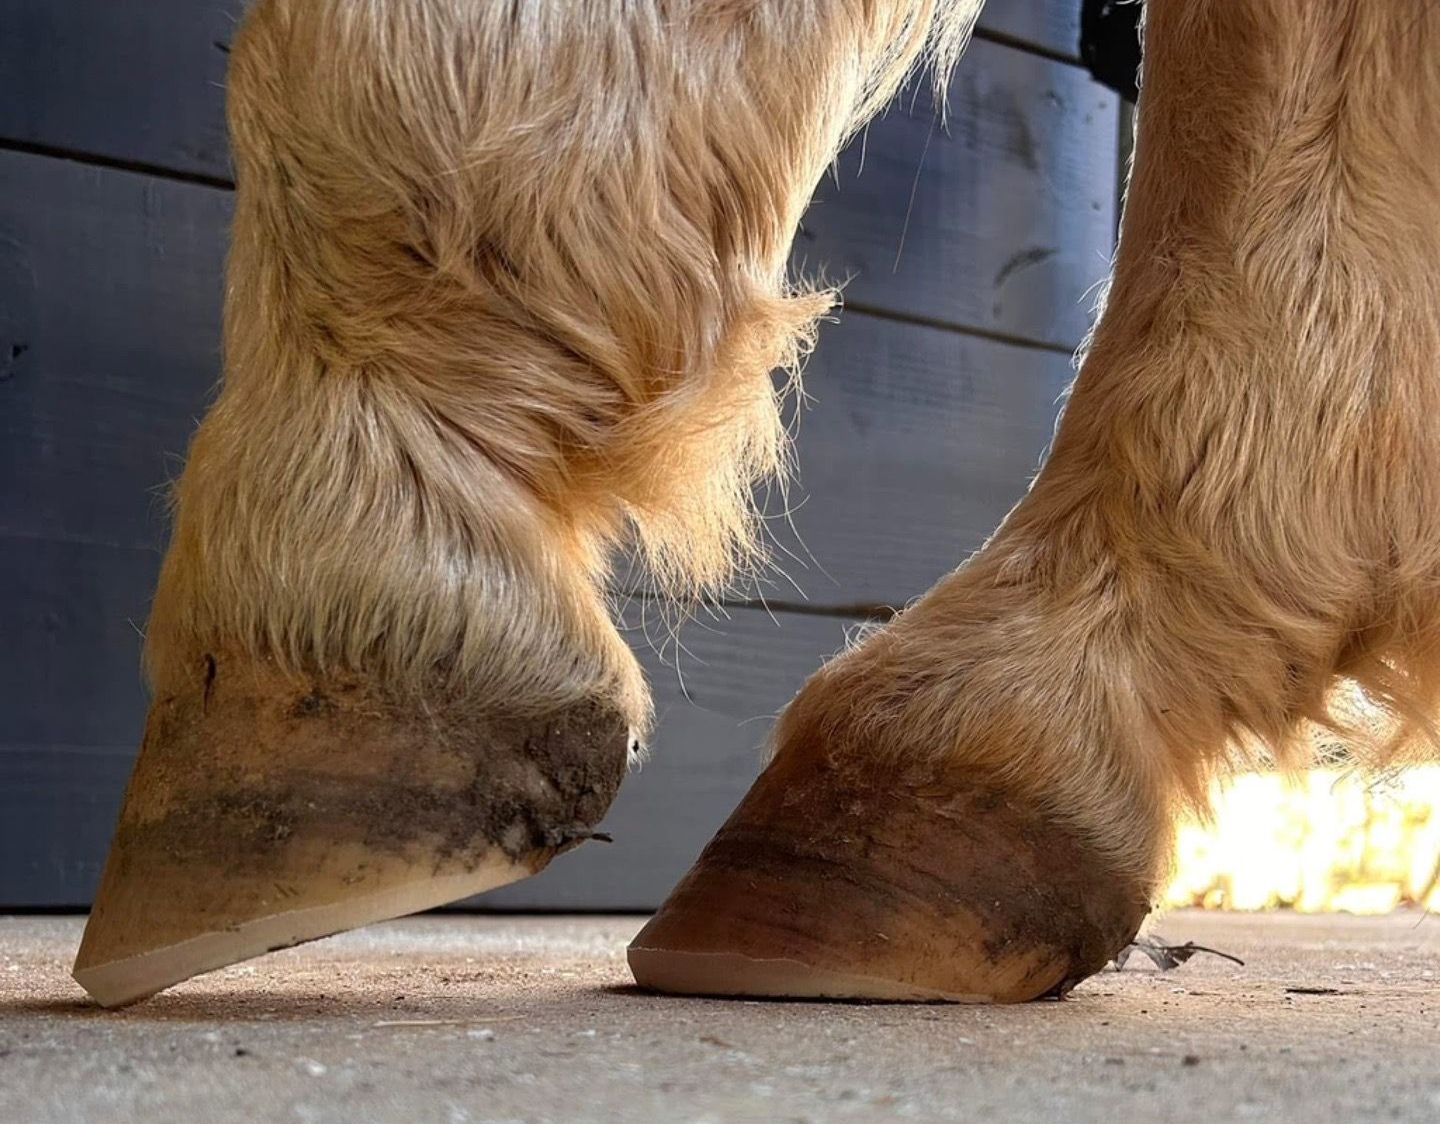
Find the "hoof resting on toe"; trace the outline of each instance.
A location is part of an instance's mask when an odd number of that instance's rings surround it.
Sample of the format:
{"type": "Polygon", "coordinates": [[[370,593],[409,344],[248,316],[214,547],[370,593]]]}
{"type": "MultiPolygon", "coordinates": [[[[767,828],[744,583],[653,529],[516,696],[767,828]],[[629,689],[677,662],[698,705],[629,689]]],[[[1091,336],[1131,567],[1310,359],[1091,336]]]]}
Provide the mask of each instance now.
{"type": "Polygon", "coordinates": [[[630,730],[618,710],[588,701],[539,717],[502,717],[471,699],[395,699],[359,677],[291,678],[253,661],[220,657],[199,682],[154,703],[99,891],[74,968],[75,979],[104,1007],[128,1003],[202,972],[311,939],[456,900],[528,876],[586,838],[606,812],[626,771],[630,730]]]}
{"type": "Polygon", "coordinates": [[[843,766],[790,754],[773,762],[628,951],[630,967],[640,986],[672,993],[909,1001],[1015,1002],[1062,994],[1103,966],[1132,939],[1148,909],[1144,887],[1122,884],[1076,837],[995,790],[938,779],[933,769],[843,766]]]}

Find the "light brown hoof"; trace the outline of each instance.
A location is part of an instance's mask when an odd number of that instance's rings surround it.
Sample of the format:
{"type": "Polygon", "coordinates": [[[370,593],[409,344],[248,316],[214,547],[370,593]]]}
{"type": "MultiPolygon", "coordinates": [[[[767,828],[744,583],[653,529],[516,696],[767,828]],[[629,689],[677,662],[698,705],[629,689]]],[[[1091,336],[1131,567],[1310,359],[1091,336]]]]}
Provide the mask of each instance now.
{"type": "Polygon", "coordinates": [[[73,976],[104,1007],[135,1001],[196,974],[318,937],[453,901],[534,874],[559,853],[585,840],[609,807],[625,772],[630,730],[616,709],[588,702],[542,718],[502,718],[468,700],[399,701],[358,678],[295,680],[252,661],[218,656],[189,691],[156,700],[73,976]]]}
{"type": "Polygon", "coordinates": [[[1078,840],[997,791],[938,781],[932,767],[888,771],[810,760],[792,752],[773,762],[628,951],[630,968],[641,987],[682,994],[921,1001],[1014,1002],[1061,994],[1102,967],[1131,940],[1148,910],[1144,889],[1119,883],[1078,840]]]}

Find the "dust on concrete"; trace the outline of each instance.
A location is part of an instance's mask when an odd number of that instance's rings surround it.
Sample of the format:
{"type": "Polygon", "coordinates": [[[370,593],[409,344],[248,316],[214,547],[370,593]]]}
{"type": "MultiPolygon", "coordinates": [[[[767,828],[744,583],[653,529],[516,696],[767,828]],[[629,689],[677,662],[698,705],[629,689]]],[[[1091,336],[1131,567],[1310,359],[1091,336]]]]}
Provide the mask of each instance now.
{"type": "Polygon", "coordinates": [[[194,980],[133,1008],[105,1013],[88,1003],[66,974],[80,918],[0,919],[0,1119],[28,1123],[144,1120],[146,1124],[272,1120],[333,1121],[795,1121],[1147,1121],[1432,1122],[1440,1116],[1440,993],[1440,919],[1184,914],[1165,918],[1164,933],[1236,953],[1246,965],[1198,957],[1175,971],[1104,972],[1077,987],[1068,1002],[1005,1007],[915,1006],[675,999],[645,995],[630,987],[622,949],[643,919],[440,916],[391,923],[294,949],[194,980]]]}

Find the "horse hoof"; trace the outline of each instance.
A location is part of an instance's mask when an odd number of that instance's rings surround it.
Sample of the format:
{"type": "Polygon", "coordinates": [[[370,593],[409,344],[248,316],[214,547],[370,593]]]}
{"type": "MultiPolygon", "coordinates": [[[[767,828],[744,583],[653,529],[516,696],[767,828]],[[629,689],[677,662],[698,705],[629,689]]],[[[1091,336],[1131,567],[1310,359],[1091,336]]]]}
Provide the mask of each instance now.
{"type": "Polygon", "coordinates": [[[221,656],[212,659],[200,681],[153,703],[112,848],[73,971],[79,984],[106,1008],[137,1000],[202,972],[315,938],[443,904],[523,878],[585,839],[607,810],[625,774],[630,731],[619,711],[600,703],[583,703],[541,717],[505,717],[471,699],[393,697],[358,676],[288,677],[265,663],[221,656]]]}
{"type": "Polygon", "coordinates": [[[996,788],[938,775],[933,765],[883,767],[788,753],[773,762],[627,952],[631,969],[641,987],[680,994],[904,1001],[1017,1002],[1063,994],[1102,967],[1132,939],[1148,910],[1145,887],[1119,879],[1075,836],[996,788]]]}

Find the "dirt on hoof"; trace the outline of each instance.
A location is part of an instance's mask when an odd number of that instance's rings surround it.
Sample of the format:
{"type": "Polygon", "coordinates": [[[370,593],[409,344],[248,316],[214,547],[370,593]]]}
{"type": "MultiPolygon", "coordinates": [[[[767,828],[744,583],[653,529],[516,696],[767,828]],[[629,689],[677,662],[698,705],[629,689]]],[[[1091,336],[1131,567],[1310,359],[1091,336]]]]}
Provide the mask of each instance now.
{"type": "Polygon", "coordinates": [[[629,729],[618,711],[593,700],[540,716],[506,715],[491,700],[394,697],[357,676],[296,680],[261,672],[249,661],[220,660],[203,693],[160,698],[153,704],[136,776],[116,844],[160,848],[179,858],[203,858],[217,869],[246,874],[265,863],[283,862],[283,841],[323,816],[332,839],[358,842],[378,853],[403,854],[423,839],[433,858],[471,865],[495,846],[513,858],[581,840],[608,809],[624,776],[629,729]]]}
{"type": "Polygon", "coordinates": [[[1145,888],[1122,881],[1075,836],[996,788],[940,780],[928,766],[886,771],[864,762],[840,765],[790,754],[770,766],[628,952],[632,970],[641,986],[678,993],[987,1002],[1011,1002],[1063,995],[1078,982],[1099,971],[1130,943],[1149,909],[1145,888]]]}
{"type": "Polygon", "coordinates": [[[257,662],[216,656],[192,690],[155,700],[76,971],[78,979],[103,1003],[127,1001],[209,968],[383,918],[435,906],[527,876],[592,835],[625,775],[631,731],[618,709],[589,700],[543,715],[507,714],[490,699],[395,697],[357,676],[290,677],[257,662]]]}

